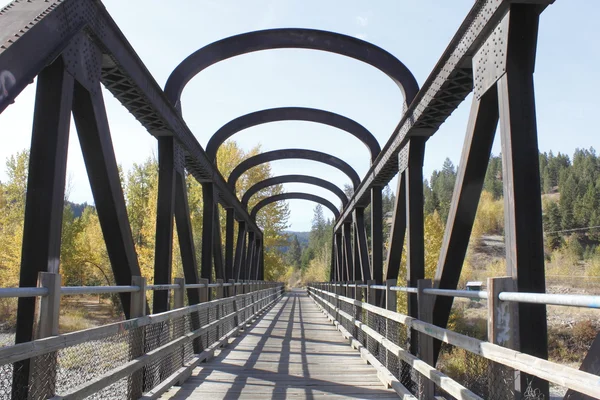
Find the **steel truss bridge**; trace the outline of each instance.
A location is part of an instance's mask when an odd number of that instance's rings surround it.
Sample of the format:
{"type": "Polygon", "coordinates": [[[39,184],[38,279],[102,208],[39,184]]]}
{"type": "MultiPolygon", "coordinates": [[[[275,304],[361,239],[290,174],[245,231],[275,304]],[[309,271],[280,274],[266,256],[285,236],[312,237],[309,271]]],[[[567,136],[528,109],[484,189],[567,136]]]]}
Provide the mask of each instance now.
{"type": "Polygon", "coordinates": [[[552,0],[477,0],[421,88],[408,68],[392,54],[368,42],[337,33],[308,29],[273,29],[242,34],[217,41],[189,55],[172,72],[163,91],[99,0],[15,0],[0,11],[0,113],[10,106],[25,87],[37,77],[19,288],[0,288],[0,297],[18,297],[17,325],[14,345],[0,349],[0,399],[95,398],[256,398],[313,397],[388,398],[549,398],[549,384],[569,388],[565,398],[600,398],[597,357],[600,344],[596,339],[579,370],[548,361],[546,304],[598,308],[598,297],[545,295],[542,217],[533,78],[539,17],[552,0]],[[362,61],[390,76],[404,95],[403,116],[383,147],[366,128],[350,118],[319,109],[286,107],[262,110],[235,118],[218,130],[203,149],[182,117],[181,95],[188,82],[207,67],[241,54],[283,47],[325,51],[362,61]],[[264,281],[264,235],[254,218],[267,204],[288,199],[305,199],[324,205],[335,214],[330,282],[310,284],[307,291],[284,292],[282,284],[264,281]],[[111,139],[101,84],[158,140],[159,167],[154,284],[148,286],[140,271],[111,139]],[[117,286],[61,287],[59,262],[69,127],[72,114],[117,286]],[[434,281],[424,280],[423,159],[427,141],[470,92],[474,93],[453,198],[434,281]],[[231,135],[255,125],[284,120],[310,121],[339,128],[363,142],[370,152],[370,168],[362,179],[348,163],[329,154],[305,149],[283,149],[261,153],[242,162],[225,178],[216,167],[217,150],[231,135]],[[498,123],[502,149],[507,277],[490,279],[484,292],[456,291],[498,123]],[[118,292],[125,315],[125,321],[67,334],[58,334],[61,295],[118,292]],[[256,184],[239,197],[235,182],[251,167],[280,159],[307,159],[333,166],[349,177],[355,190],[350,198],[337,185],[309,175],[275,176],[256,184]],[[483,341],[446,329],[455,296],[488,302],[488,341],[483,341]],[[308,193],[286,193],[266,198],[248,210],[249,198],[270,186],[290,182],[308,183],[329,190],[341,199],[341,210],[325,199],[308,193]],[[203,221],[200,260],[196,259],[185,179],[200,181],[203,192],[203,221]],[[463,351],[465,364],[480,366],[476,380],[450,374],[437,364],[443,347],[463,351]],[[384,257],[381,190],[397,174],[399,179],[388,251],[384,257]],[[171,282],[173,217],[176,221],[184,276],[171,282]],[[225,238],[220,237],[218,204],[226,210],[225,238]],[[407,275],[399,278],[399,267],[406,238],[407,275]],[[366,239],[365,208],[371,206],[371,240],[366,239]],[[396,312],[398,294],[406,297],[408,314],[396,312]],[[153,291],[152,311],[147,309],[146,291],[153,291]]]}

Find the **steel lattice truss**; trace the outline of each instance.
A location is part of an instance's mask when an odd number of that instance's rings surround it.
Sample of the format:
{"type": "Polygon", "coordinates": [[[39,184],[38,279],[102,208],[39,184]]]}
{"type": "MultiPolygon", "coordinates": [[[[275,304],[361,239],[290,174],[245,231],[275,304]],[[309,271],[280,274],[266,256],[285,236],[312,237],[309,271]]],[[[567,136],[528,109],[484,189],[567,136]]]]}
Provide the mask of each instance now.
{"type": "MultiPolygon", "coordinates": [[[[340,34],[309,29],[277,29],[251,32],[220,40],[194,52],[174,69],[163,92],[99,0],[16,0],[0,11],[0,113],[4,110],[37,75],[38,81],[31,150],[20,286],[35,286],[38,271],[58,272],[69,122],[73,114],[116,283],[127,286],[140,272],[129,225],[100,86],[104,85],[159,142],[159,191],[156,234],[155,283],[169,283],[171,274],[171,247],[175,215],[186,282],[195,283],[201,278],[236,279],[263,279],[263,235],[254,218],[267,203],[298,197],[330,207],[335,217],[331,281],[361,281],[406,280],[407,286],[415,287],[424,274],[422,165],[426,142],[471,91],[475,91],[453,198],[435,279],[437,288],[456,289],[465,255],[498,121],[502,146],[508,273],[515,278],[520,291],[545,292],[542,226],[533,78],[539,15],[551,0],[477,0],[421,89],[409,69],[392,54],[368,42],[340,34]],[[332,52],[370,64],[390,77],[404,94],[404,115],[383,147],[366,128],[349,118],[323,110],[295,107],[267,109],[238,117],[217,130],[204,151],[181,116],[181,95],[187,83],[204,69],[226,59],[251,52],[282,48],[300,48],[332,52]],[[328,154],[304,149],[284,149],[263,153],[242,162],[226,180],[215,166],[218,147],[234,134],[255,125],[284,120],[310,121],[339,128],[361,140],[370,151],[371,167],[362,180],[347,162],[328,154]],[[289,158],[314,160],[338,168],[352,180],[355,194],[349,199],[337,185],[312,176],[292,175],[272,177],[253,186],[238,200],[234,183],[247,169],[265,162],[289,158]],[[330,190],[341,199],[341,210],[323,198],[305,193],[288,193],[264,199],[251,210],[246,209],[250,198],[266,187],[287,182],[304,182],[330,190]],[[186,171],[203,185],[204,214],[200,263],[196,260],[187,201],[186,171]],[[400,175],[387,258],[383,255],[382,189],[396,174],[400,175]],[[227,215],[224,257],[219,236],[218,203],[225,208],[227,215]],[[405,236],[407,240],[407,277],[398,277],[405,236]],[[371,205],[371,244],[367,239],[364,214],[366,206],[371,205]],[[234,223],[238,222],[238,236],[234,242],[234,223]]],[[[520,351],[547,358],[545,305],[521,304],[519,310],[520,351]]],[[[32,340],[35,302],[24,297],[19,301],[17,343],[32,340]]],[[[433,306],[433,323],[446,326],[453,299],[439,296],[433,306]]],[[[155,294],[154,313],[168,309],[168,297],[155,294]]],[[[27,384],[27,367],[15,376],[15,385],[27,384]]],[[[409,295],[409,314],[416,317],[417,295],[409,295]]],[[[534,378],[534,386],[548,397],[548,383],[534,378]]],[[[125,311],[130,297],[122,295],[125,311]]],[[[192,292],[190,302],[200,301],[192,292]]]]}

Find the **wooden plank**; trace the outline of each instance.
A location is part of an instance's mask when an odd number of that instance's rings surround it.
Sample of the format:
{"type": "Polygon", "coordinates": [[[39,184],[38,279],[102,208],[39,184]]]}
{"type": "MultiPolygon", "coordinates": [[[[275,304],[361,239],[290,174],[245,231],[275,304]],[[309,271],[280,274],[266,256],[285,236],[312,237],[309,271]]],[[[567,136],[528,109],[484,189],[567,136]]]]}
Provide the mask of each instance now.
{"type": "MultiPolygon", "coordinates": [[[[333,325],[329,323],[313,301],[308,298],[304,291],[294,291],[286,298],[274,306],[266,316],[208,363],[196,369],[180,389],[167,392],[162,398],[183,399],[204,398],[208,395],[212,399],[250,396],[256,398],[315,398],[358,397],[366,399],[385,398],[398,398],[394,390],[384,388],[377,370],[364,362],[359,353],[351,349],[333,325]]],[[[373,357],[372,363],[378,363],[373,357]]]]}

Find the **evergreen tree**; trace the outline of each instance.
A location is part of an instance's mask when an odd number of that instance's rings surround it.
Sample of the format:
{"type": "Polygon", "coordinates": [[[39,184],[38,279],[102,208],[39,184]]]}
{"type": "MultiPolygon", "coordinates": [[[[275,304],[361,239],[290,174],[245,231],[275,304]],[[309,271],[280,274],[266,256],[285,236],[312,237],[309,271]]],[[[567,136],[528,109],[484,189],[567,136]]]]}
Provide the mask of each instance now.
{"type": "Polygon", "coordinates": [[[299,269],[301,262],[301,249],[300,244],[296,235],[293,235],[290,245],[286,254],[286,261],[289,265],[299,269]]]}

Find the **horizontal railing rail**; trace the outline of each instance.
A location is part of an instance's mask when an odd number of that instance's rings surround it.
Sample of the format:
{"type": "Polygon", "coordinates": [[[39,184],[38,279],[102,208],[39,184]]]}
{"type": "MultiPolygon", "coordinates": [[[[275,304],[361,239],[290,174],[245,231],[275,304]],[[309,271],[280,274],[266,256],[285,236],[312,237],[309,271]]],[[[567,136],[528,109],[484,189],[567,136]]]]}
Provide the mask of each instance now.
{"type": "MultiPolygon", "coordinates": [[[[338,284],[322,283],[308,285],[308,292],[322,310],[352,343],[357,348],[378,360],[381,368],[380,376],[401,395],[406,395],[404,391],[422,396],[424,390],[446,393],[457,398],[478,399],[511,392],[514,387],[514,370],[532,375],[583,394],[600,398],[600,379],[596,375],[520,352],[509,347],[514,347],[511,328],[512,319],[516,318],[516,307],[513,312],[503,304],[523,302],[594,308],[598,308],[598,296],[538,294],[505,291],[493,292],[491,280],[488,292],[432,289],[422,287],[416,288],[418,294],[419,319],[395,311],[397,286],[392,280],[386,285],[338,284]],[[437,295],[488,299],[488,342],[431,324],[428,309],[437,295]],[[485,384],[480,381],[473,384],[452,379],[434,366],[431,354],[432,342],[434,338],[448,345],[462,349],[488,364],[483,380],[487,380],[485,384]],[[384,299],[387,308],[378,307],[384,301],[377,294],[382,285],[386,290],[384,299]],[[421,378],[415,379],[414,370],[421,378]],[[500,331],[503,335],[494,335],[500,331]]],[[[500,280],[507,278],[493,278],[500,280]]]]}
{"type": "MultiPolygon", "coordinates": [[[[105,286],[62,286],[60,289],[60,295],[102,294],[121,293],[134,293],[140,290],[140,286],[130,285],[109,285],[105,286]]],[[[49,292],[47,288],[41,287],[16,287],[12,288],[0,288],[0,298],[40,297],[47,296],[49,292]]],[[[213,283],[208,283],[188,284],[184,285],[184,289],[205,288],[211,288],[228,287],[250,285],[260,285],[265,282],[259,281],[245,281],[247,282],[213,283]]],[[[155,285],[147,285],[145,289],[154,291],[177,290],[181,288],[179,284],[157,284],[155,285]]]]}
{"type": "Polygon", "coordinates": [[[177,278],[174,284],[146,285],[144,278],[134,277],[131,286],[60,286],[60,274],[40,273],[39,288],[0,289],[4,297],[39,296],[39,318],[36,325],[36,340],[0,348],[0,376],[9,384],[15,368],[19,368],[24,360],[29,360],[32,379],[28,392],[32,398],[73,399],[88,398],[157,398],[174,384],[183,381],[199,363],[211,357],[215,351],[282,296],[284,286],[280,283],[259,281],[202,283],[186,285],[182,278],[177,278]],[[58,334],[60,299],[61,295],[113,293],[131,292],[131,319],[64,334],[58,334]],[[147,290],[173,290],[172,310],[146,316],[147,290]],[[200,303],[186,306],[185,297],[188,289],[198,289],[200,303]]]}
{"type": "MultiPolygon", "coordinates": [[[[497,295],[499,300],[508,302],[540,304],[588,308],[600,308],[600,296],[595,295],[562,294],[540,293],[516,292],[501,292],[497,295]]],[[[486,300],[488,299],[488,291],[483,291],[436,289],[423,289],[423,294],[461,298],[472,298],[486,300]]],[[[343,287],[378,290],[386,290],[386,285],[372,285],[349,283],[331,283],[331,287],[343,287]]],[[[391,286],[389,290],[394,291],[418,294],[418,289],[412,287],[391,286]]]]}

